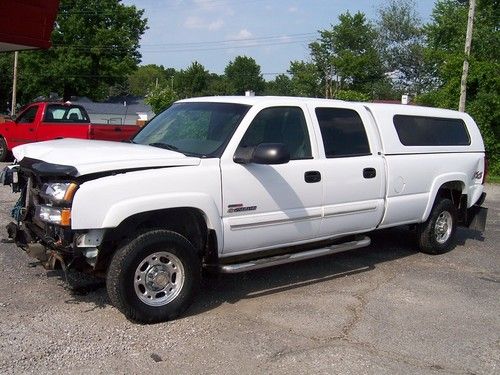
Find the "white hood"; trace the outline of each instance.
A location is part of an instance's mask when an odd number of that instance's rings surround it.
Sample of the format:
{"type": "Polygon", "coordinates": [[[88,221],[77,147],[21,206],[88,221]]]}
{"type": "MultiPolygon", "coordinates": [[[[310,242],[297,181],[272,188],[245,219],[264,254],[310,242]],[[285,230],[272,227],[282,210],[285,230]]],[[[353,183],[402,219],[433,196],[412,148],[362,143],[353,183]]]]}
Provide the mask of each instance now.
{"type": "Polygon", "coordinates": [[[72,139],[60,139],[17,146],[13,150],[14,156],[18,162],[25,158],[35,159],[49,163],[72,166],[76,168],[79,175],[115,170],[119,170],[135,168],[180,166],[192,166],[200,164],[200,158],[188,157],[181,153],[150,146],[107,141],[72,139]]]}

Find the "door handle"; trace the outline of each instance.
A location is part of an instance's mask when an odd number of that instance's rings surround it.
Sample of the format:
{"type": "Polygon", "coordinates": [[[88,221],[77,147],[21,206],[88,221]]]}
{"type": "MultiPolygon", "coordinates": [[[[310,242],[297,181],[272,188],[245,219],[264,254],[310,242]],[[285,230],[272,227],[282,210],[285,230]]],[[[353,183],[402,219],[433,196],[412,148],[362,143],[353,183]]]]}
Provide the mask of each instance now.
{"type": "Polygon", "coordinates": [[[115,127],[114,130],[114,131],[119,132],[123,130],[119,127],[115,127]]]}
{"type": "Polygon", "coordinates": [[[34,132],[34,128],[30,128],[28,129],[30,132],[34,132]]]}
{"type": "Polygon", "coordinates": [[[321,175],[319,171],[306,171],[304,175],[305,182],[310,183],[316,183],[321,181],[321,175]]]}
{"type": "Polygon", "coordinates": [[[363,176],[365,179],[369,179],[377,177],[376,176],[376,169],[374,168],[364,168],[363,171],[363,176]]]}

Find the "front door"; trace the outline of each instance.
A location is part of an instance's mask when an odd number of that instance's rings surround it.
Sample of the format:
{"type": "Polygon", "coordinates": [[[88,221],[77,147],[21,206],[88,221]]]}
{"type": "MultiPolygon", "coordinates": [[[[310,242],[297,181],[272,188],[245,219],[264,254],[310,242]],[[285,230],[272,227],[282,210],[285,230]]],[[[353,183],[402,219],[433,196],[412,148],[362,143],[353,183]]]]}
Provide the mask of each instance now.
{"type": "Polygon", "coordinates": [[[233,162],[232,157],[223,157],[221,161],[223,196],[224,253],[242,253],[300,243],[315,237],[319,230],[321,219],[322,180],[317,169],[318,162],[310,140],[311,129],[306,120],[307,113],[303,108],[296,106],[281,106],[266,108],[257,113],[241,140],[238,147],[252,148],[262,143],[283,143],[288,149],[291,159],[288,163],[276,165],[248,164],[240,164],[233,162]]]}
{"type": "Polygon", "coordinates": [[[22,144],[33,142],[36,140],[37,123],[36,119],[39,114],[39,105],[32,105],[25,110],[19,115],[15,121],[15,127],[10,146],[11,148],[22,144]]]}

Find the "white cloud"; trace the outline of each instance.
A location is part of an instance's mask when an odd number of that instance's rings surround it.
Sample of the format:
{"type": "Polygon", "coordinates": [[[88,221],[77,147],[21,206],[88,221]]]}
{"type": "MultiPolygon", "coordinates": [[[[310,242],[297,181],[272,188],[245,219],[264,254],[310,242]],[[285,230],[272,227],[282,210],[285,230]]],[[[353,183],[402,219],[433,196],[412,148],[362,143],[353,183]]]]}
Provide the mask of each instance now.
{"type": "Polygon", "coordinates": [[[218,19],[218,20],[212,22],[208,24],[208,30],[213,31],[220,29],[224,24],[224,22],[222,19],[218,19]]]}
{"type": "Polygon", "coordinates": [[[214,31],[219,29],[224,25],[224,21],[222,19],[218,19],[213,21],[207,21],[197,16],[188,16],[184,22],[184,26],[188,29],[205,29],[210,31],[214,31]]]}
{"type": "Polygon", "coordinates": [[[184,26],[189,29],[198,29],[203,28],[203,22],[201,18],[196,16],[188,16],[184,22],[184,26]]]}
{"type": "Polygon", "coordinates": [[[246,29],[242,29],[236,34],[231,35],[231,39],[236,39],[240,40],[247,39],[251,38],[253,35],[249,30],[245,28],[246,29]]]}
{"type": "Polygon", "coordinates": [[[288,8],[288,10],[290,13],[294,13],[298,12],[298,7],[296,6],[292,6],[288,8]]]}

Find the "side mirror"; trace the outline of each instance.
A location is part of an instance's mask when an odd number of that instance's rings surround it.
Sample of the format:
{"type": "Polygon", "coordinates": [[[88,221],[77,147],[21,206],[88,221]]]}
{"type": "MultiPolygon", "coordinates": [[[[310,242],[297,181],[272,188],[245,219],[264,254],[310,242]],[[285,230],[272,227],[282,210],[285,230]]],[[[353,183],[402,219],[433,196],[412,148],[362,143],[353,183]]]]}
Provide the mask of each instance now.
{"type": "Polygon", "coordinates": [[[286,146],[282,143],[262,143],[254,147],[239,147],[236,152],[233,158],[234,162],[241,164],[245,164],[252,163],[269,165],[276,164],[284,164],[290,162],[290,155],[286,146]]]}

